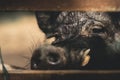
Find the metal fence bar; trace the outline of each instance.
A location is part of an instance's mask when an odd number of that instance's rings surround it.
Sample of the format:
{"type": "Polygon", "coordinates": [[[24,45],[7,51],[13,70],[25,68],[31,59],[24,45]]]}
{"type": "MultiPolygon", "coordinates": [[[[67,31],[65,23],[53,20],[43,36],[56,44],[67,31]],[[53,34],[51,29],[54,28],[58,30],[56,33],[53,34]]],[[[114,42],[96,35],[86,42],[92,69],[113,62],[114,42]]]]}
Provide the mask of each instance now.
{"type": "Polygon", "coordinates": [[[52,11],[59,11],[63,10],[62,11],[66,10],[71,11],[77,10],[78,12],[78,10],[93,11],[120,11],[120,1],[118,0],[1,0],[0,3],[0,10],[29,10],[33,11],[38,10],[49,11],[47,10],[52,11]]]}

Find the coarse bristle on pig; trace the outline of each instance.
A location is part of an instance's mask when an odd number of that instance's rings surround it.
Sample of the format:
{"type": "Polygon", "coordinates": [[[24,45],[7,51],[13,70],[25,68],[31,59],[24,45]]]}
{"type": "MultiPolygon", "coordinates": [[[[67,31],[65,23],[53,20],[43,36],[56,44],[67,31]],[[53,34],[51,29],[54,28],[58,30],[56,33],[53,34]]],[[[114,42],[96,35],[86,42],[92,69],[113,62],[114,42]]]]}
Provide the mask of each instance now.
{"type": "MultiPolygon", "coordinates": [[[[52,42],[52,45],[56,47],[63,47],[65,51],[68,51],[69,55],[77,54],[77,55],[84,50],[89,49],[90,49],[89,56],[90,56],[90,60],[88,64],[85,67],[84,65],[84,69],[120,69],[120,62],[119,64],[120,56],[120,13],[118,12],[104,12],[80,11],[63,11],[59,12],[51,12],[50,16],[52,13],[57,14],[54,18],[53,20],[51,17],[50,21],[55,22],[51,24],[48,25],[51,25],[53,30],[46,35],[49,37],[47,38],[54,37],[56,38],[56,40],[52,42]]],[[[47,32],[47,30],[52,29],[47,26],[46,24],[46,34],[47,32]]],[[[77,63],[73,61],[73,63],[77,64],[79,63],[77,63]]],[[[40,23],[38,24],[40,25],[44,25],[40,23]]],[[[77,60],[77,57],[74,58],[77,60]]],[[[71,60],[73,57],[72,55],[72,57],[71,60]]],[[[37,13],[39,13],[38,11],[37,13]]],[[[39,22],[39,20],[37,21],[39,22]]],[[[38,17],[38,14],[37,15],[38,17]]]]}

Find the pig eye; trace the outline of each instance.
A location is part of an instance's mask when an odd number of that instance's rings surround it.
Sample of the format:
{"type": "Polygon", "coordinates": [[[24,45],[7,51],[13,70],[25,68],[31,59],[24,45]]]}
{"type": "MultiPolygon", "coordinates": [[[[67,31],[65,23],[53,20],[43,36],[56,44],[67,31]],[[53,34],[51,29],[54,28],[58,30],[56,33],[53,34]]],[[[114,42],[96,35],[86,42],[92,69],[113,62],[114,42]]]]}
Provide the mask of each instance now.
{"type": "Polygon", "coordinates": [[[104,29],[101,27],[96,26],[92,29],[93,33],[100,33],[104,32],[104,29]]]}

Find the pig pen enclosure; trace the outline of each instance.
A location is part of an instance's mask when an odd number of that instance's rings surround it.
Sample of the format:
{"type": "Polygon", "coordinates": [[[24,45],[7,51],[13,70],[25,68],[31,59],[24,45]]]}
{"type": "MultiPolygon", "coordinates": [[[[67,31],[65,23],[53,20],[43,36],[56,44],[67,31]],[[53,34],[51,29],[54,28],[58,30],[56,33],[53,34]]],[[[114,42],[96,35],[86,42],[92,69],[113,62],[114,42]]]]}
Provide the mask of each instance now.
{"type": "Polygon", "coordinates": [[[120,80],[120,22],[120,4],[119,0],[68,0],[38,0],[34,1],[30,0],[13,0],[11,1],[5,0],[0,2],[0,45],[1,49],[0,54],[0,80],[74,80],[72,79],[79,80],[120,80]]]}

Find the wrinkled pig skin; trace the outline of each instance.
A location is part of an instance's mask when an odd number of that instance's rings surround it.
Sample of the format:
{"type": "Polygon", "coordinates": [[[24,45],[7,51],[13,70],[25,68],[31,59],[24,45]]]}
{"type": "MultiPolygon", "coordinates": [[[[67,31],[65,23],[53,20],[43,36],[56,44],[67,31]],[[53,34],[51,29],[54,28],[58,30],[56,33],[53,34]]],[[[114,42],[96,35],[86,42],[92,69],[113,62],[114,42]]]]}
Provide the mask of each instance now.
{"type": "MultiPolygon", "coordinates": [[[[46,27],[46,32],[45,32],[48,37],[48,38],[53,37],[57,38],[56,39],[52,44],[54,46],[64,48],[68,55],[71,56],[71,54],[79,55],[80,52],[84,49],[89,49],[90,47],[90,52],[89,54],[91,58],[89,63],[84,67],[81,68],[79,64],[80,69],[120,69],[120,62],[119,64],[120,56],[120,17],[120,13],[118,12],[94,12],[76,11],[64,11],[62,12],[47,12],[47,15],[50,15],[49,20],[45,21],[45,19],[42,24],[42,22],[38,20],[38,24],[41,25],[40,28],[44,30],[44,32],[46,27]],[[45,26],[42,26],[45,23],[49,23],[45,26]],[[54,22],[52,23],[48,22],[50,21],[54,22]],[[55,17],[52,15],[56,14],[55,17]],[[51,26],[51,28],[50,28],[47,26],[51,26]],[[47,34],[47,30],[49,30],[49,31],[47,34]],[[45,27],[44,29],[41,27],[45,27]],[[73,53],[70,52],[75,52],[73,53]],[[53,17],[55,18],[52,18],[53,17]]],[[[74,65],[72,67],[74,66],[75,67],[77,63],[76,64],[75,60],[73,61],[74,65]]],[[[68,59],[66,58],[67,61],[73,60],[69,57],[68,59]]],[[[36,17],[37,16],[39,15],[37,14],[42,12],[36,12],[37,13],[36,17]]]]}

